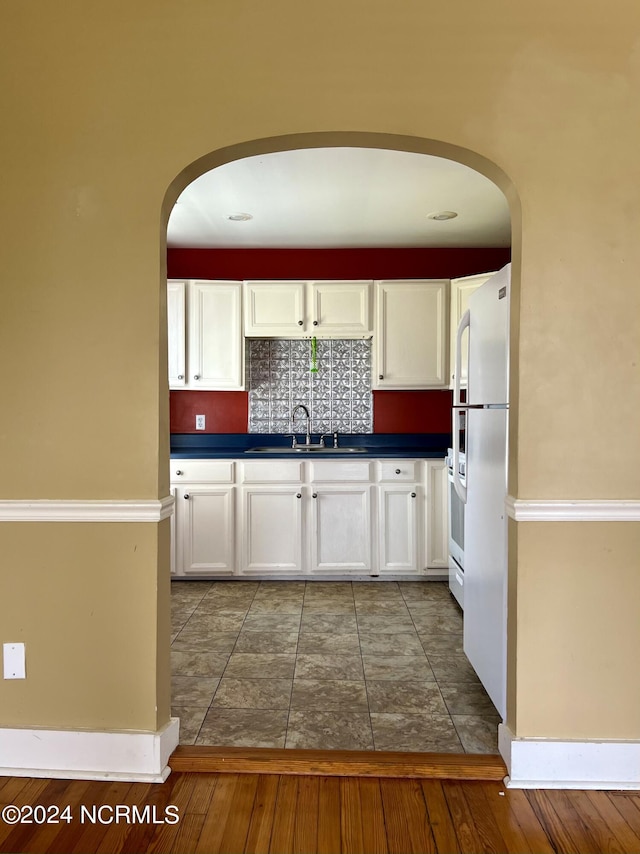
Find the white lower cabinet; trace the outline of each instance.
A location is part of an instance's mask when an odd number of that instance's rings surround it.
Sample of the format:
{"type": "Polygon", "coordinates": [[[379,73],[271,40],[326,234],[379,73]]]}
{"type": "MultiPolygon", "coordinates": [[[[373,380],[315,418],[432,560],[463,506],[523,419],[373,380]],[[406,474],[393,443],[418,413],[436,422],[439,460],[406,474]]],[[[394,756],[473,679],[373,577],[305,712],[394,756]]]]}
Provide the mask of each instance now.
{"type": "Polygon", "coordinates": [[[303,494],[301,485],[276,487],[242,486],[241,541],[241,573],[246,574],[270,574],[289,573],[297,575],[303,573],[303,554],[302,550],[303,536],[303,494]]]}
{"type": "Polygon", "coordinates": [[[378,563],[380,574],[394,573],[399,574],[408,574],[422,571],[420,542],[422,529],[420,511],[422,507],[421,487],[417,484],[407,485],[385,485],[379,486],[378,517],[379,553],[378,563]]]}
{"type": "Polygon", "coordinates": [[[426,460],[426,537],[427,567],[448,572],[448,544],[449,540],[448,531],[448,491],[447,468],[444,460],[440,459],[426,460]]]}
{"type": "Polygon", "coordinates": [[[448,572],[447,471],[443,460],[371,460],[345,461],[325,458],[317,461],[285,460],[238,460],[234,461],[172,460],[172,492],[175,496],[176,509],[172,548],[175,556],[174,577],[270,577],[319,577],[435,575],[448,572]]]}
{"type": "Polygon", "coordinates": [[[177,574],[188,575],[225,576],[235,573],[235,487],[199,485],[176,488],[177,524],[180,528],[179,545],[183,565],[178,569],[177,574]]]}
{"type": "Polygon", "coordinates": [[[371,498],[372,486],[368,484],[341,487],[333,485],[312,485],[311,504],[312,519],[311,554],[311,572],[315,574],[373,574],[372,554],[372,515],[371,498]]]}

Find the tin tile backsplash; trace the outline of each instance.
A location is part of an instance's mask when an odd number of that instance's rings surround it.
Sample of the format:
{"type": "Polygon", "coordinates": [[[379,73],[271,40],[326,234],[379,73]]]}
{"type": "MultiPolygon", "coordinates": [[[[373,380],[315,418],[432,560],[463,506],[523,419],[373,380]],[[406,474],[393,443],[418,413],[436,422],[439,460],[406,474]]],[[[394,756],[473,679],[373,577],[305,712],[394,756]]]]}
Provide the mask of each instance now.
{"type": "MultiPolygon", "coordinates": [[[[311,415],[311,433],[372,433],[371,340],[317,340],[316,372],[312,372],[312,340],[258,339],[247,339],[247,362],[249,397],[249,433],[292,433],[291,414],[297,403],[306,405],[311,415]]],[[[304,433],[304,418],[297,417],[296,433],[304,433]]]]}

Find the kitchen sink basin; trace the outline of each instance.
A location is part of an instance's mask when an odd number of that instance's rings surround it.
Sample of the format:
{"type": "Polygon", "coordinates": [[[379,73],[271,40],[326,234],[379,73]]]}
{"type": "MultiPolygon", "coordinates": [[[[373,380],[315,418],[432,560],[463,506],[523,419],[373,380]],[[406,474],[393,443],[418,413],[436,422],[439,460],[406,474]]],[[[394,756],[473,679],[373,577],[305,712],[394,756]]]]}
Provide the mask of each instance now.
{"type": "Polygon", "coordinates": [[[275,447],[256,447],[247,449],[245,453],[284,454],[324,454],[329,455],[342,454],[365,453],[368,448],[360,447],[323,447],[319,446],[315,447],[287,447],[277,446],[275,447]]]}

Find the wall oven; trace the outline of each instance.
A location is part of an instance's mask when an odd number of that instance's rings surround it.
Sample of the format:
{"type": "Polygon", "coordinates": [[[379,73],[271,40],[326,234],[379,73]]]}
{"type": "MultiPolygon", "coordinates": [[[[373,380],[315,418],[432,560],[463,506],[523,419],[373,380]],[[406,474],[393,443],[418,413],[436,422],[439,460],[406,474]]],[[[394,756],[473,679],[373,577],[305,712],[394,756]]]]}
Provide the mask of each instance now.
{"type": "MultiPolygon", "coordinates": [[[[449,586],[452,593],[462,608],[464,608],[464,515],[465,505],[456,492],[453,482],[453,452],[450,448],[447,455],[448,481],[449,517],[449,555],[448,559],[449,569],[449,586]]],[[[461,451],[459,455],[458,469],[462,485],[465,486],[465,454],[461,451]]]]}

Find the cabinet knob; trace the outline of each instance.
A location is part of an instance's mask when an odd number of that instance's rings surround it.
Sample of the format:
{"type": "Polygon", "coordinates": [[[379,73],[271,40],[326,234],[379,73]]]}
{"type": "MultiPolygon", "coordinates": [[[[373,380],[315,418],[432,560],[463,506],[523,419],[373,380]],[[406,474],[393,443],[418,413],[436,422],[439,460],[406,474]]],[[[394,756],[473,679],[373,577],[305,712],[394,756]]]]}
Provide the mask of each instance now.
{"type": "Polygon", "coordinates": [[[380,374],[378,377],[379,380],[383,380],[384,377],[383,374],[380,374]]]}
{"type": "Polygon", "coordinates": [[[296,496],[297,499],[301,499],[302,496],[301,493],[297,493],[296,496]]]}
{"type": "Polygon", "coordinates": [[[180,476],[184,473],[183,472],[182,470],[176,470],[175,474],[177,475],[175,476],[180,476]]]}
{"type": "Polygon", "coordinates": [[[188,500],[190,498],[190,494],[189,493],[185,493],[183,497],[184,497],[185,500],[188,500]]]}
{"type": "Polygon", "coordinates": [[[299,320],[298,323],[299,326],[302,326],[303,325],[303,321],[301,320],[299,320]]]}
{"type": "Polygon", "coordinates": [[[416,493],[414,492],[412,492],[411,495],[412,498],[415,498],[416,497],[416,493]]]}
{"type": "Polygon", "coordinates": [[[184,375],[180,374],[179,376],[178,374],[178,380],[182,380],[184,379],[184,375]]]}
{"type": "Polygon", "coordinates": [[[313,493],[312,496],[313,499],[317,499],[318,496],[317,493],[313,493]]]}
{"type": "Polygon", "coordinates": [[[396,469],[395,472],[397,475],[401,474],[401,469],[396,469]]]}
{"type": "Polygon", "coordinates": [[[194,380],[198,380],[200,379],[200,375],[194,375],[194,380]]]}
{"type": "Polygon", "coordinates": [[[313,323],[314,326],[317,326],[318,325],[318,321],[316,320],[314,320],[313,323]]]}

